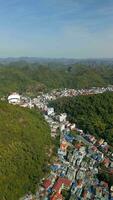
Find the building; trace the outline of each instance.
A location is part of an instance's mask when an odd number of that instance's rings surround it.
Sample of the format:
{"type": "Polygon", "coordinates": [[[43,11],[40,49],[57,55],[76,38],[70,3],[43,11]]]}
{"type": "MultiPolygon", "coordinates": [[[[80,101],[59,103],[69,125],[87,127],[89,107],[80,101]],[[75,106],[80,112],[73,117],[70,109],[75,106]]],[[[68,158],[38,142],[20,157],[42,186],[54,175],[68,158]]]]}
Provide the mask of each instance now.
{"type": "Polygon", "coordinates": [[[69,145],[67,141],[63,140],[60,146],[60,149],[63,151],[67,151],[67,149],[69,145]]]}
{"type": "Polygon", "coordinates": [[[63,200],[63,197],[61,193],[57,193],[53,194],[50,198],[50,200],[63,200]]]}
{"type": "Polygon", "coordinates": [[[52,108],[48,108],[47,111],[47,115],[48,115],[51,116],[49,115],[54,115],[54,108],[50,107],[52,108]]]}
{"type": "Polygon", "coordinates": [[[71,181],[69,179],[65,178],[58,178],[57,182],[55,183],[53,187],[53,191],[58,192],[62,191],[62,189],[68,190],[69,189],[71,185],[71,181]]]}
{"type": "Polygon", "coordinates": [[[75,130],[76,126],[75,122],[74,124],[71,124],[70,128],[71,130],[75,130]]]}
{"type": "Polygon", "coordinates": [[[51,180],[47,179],[45,180],[44,181],[43,186],[47,191],[52,185],[52,184],[51,180]]]}
{"type": "Polygon", "coordinates": [[[10,104],[14,104],[15,105],[20,103],[21,99],[20,95],[17,93],[12,93],[12,94],[8,96],[8,101],[10,104]]]}
{"type": "Polygon", "coordinates": [[[59,121],[62,122],[66,122],[67,114],[65,113],[61,114],[59,116],[59,121]]]}

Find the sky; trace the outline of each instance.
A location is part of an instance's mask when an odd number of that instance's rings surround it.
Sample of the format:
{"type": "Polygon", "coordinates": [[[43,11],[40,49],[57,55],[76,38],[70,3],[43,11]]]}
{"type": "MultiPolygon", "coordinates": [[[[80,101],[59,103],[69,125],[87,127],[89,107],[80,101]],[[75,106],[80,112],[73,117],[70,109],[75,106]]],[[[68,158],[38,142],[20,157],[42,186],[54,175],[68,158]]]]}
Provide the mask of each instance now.
{"type": "Polygon", "coordinates": [[[0,0],[0,57],[16,57],[23,56],[38,57],[61,58],[113,58],[113,0],[0,0]]]}

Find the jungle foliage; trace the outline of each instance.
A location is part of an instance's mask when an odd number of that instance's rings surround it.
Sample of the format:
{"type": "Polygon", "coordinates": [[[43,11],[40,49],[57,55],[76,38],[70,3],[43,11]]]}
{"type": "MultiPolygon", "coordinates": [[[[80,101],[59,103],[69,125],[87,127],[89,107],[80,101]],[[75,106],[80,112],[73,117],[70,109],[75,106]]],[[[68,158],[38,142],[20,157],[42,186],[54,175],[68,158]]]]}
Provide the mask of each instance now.
{"type": "Polygon", "coordinates": [[[101,87],[106,86],[110,84],[113,84],[113,67],[111,66],[103,66],[103,65],[92,67],[93,66],[88,66],[81,64],[75,64],[67,65],[51,63],[49,64],[30,63],[19,61],[20,62],[15,62],[7,64],[0,64],[0,96],[6,95],[12,92],[16,91],[20,93],[24,93],[29,95],[31,96],[35,95],[36,96],[40,91],[44,91],[44,92],[52,89],[61,88],[88,88],[96,86],[100,86],[101,87]]]}
{"type": "Polygon", "coordinates": [[[71,97],[67,97],[61,98],[55,101],[51,102],[50,101],[50,105],[54,107],[56,112],[58,113],[65,112],[68,114],[68,118],[71,122],[75,122],[79,128],[83,129],[84,131],[94,135],[99,138],[103,138],[113,146],[113,93],[111,92],[106,92],[106,93],[94,95],[84,96],[71,97]]]}
{"type": "Polygon", "coordinates": [[[40,180],[45,174],[45,167],[48,163],[48,158],[47,151],[48,153],[51,146],[50,131],[48,125],[45,121],[42,115],[37,111],[21,108],[17,106],[13,106],[6,103],[0,102],[0,200],[17,200],[29,191],[34,192],[40,180]]]}

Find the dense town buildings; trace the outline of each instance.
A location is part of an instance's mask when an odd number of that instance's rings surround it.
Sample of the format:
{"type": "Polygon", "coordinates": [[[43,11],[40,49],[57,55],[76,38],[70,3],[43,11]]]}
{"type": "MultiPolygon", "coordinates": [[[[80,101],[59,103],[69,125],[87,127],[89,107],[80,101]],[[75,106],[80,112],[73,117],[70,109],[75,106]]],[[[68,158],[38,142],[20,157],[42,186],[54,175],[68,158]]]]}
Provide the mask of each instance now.
{"type": "MultiPolygon", "coordinates": [[[[105,166],[106,172],[104,173],[109,173],[113,174],[113,152],[109,151],[109,146],[105,140],[101,139],[96,139],[93,135],[84,133],[83,130],[78,129],[75,124],[71,124],[67,119],[67,114],[62,112],[59,116],[54,112],[54,108],[48,107],[48,101],[64,96],[70,96],[85,95],[102,93],[106,91],[113,91],[113,87],[109,86],[108,88],[94,88],[87,90],[79,90],[67,89],[59,91],[53,91],[49,94],[43,94],[31,100],[32,99],[22,97],[18,100],[22,99],[19,103],[23,108],[25,103],[29,108],[38,107],[44,115],[45,120],[49,123],[51,130],[51,137],[55,139],[59,134],[60,138],[60,145],[57,151],[57,162],[53,163],[50,167],[50,174],[41,181],[38,189],[35,195],[29,194],[21,200],[34,200],[32,199],[41,200],[61,200],[65,199],[74,200],[113,200],[113,186],[109,187],[108,182],[98,180],[98,173],[102,170],[101,166],[105,166]],[[72,130],[76,133],[73,135],[72,130]]],[[[14,102],[10,102],[10,98],[8,98],[9,104],[14,102]]]]}

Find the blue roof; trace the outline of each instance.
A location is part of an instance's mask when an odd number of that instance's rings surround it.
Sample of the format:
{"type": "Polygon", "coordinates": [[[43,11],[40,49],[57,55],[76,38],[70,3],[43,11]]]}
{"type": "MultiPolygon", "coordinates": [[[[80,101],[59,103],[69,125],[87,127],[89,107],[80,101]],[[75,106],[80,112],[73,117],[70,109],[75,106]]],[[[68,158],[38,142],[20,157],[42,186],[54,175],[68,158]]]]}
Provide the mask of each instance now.
{"type": "Polygon", "coordinates": [[[73,141],[75,138],[70,134],[65,134],[65,136],[64,136],[66,140],[66,141],[73,142],[73,141]]]}
{"type": "Polygon", "coordinates": [[[48,193],[51,193],[52,191],[52,189],[50,187],[48,190],[48,193]]]}
{"type": "Polygon", "coordinates": [[[91,194],[92,192],[92,190],[90,186],[88,189],[88,190],[91,194]]]}
{"type": "Polygon", "coordinates": [[[75,188],[77,185],[76,181],[74,181],[72,185],[72,188],[75,188]]]}
{"type": "Polygon", "coordinates": [[[60,176],[63,177],[65,176],[65,173],[61,173],[60,176]]]}
{"type": "Polygon", "coordinates": [[[53,165],[49,168],[51,168],[51,170],[56,171],[61,168],[57,165],[53,165]]]}

